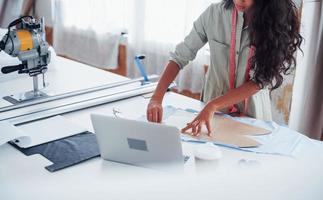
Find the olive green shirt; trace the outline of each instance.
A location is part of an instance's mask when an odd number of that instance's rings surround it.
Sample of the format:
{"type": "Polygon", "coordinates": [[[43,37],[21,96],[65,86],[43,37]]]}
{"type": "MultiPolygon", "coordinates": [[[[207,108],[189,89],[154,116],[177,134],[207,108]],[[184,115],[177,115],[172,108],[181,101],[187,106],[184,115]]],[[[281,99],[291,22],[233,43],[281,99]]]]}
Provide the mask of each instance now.
{"type": "MultiPolygon", "coordinates": [[[[225,9],[223,3],[217,3],[211,5],[194,23],[193,28],[184,41],[177,45],[175,51],[171,53],[171,60],[177,63],[181,69],[196,57],[197,52],[207,43],[209,43],[210,49],[210,65],[206,74],[203,91],[202,101],[206,102],[226,94],[230,90],[229,81],[229,55],[231,36],[231,17],[232,9],[225,9]]],[[[248,28],[243,28],[244,20],[242,12],[238,12],[237,22],[236,43],[236,73],[235,86],[238,87],[245,83],[245,76],[250,42],[248,28]]],[[[269,94],[269,90],[266,88],[261,90],[249,98],[246,115],[259,119],[266,120],[272,120],[271,107],[271,103],[269,94]]],[[[237,104],[240,112],[244,112],[244,103],[242,102],[237,104]]],[[[250,72],[251,78],[253,72],[250,72]]]]}

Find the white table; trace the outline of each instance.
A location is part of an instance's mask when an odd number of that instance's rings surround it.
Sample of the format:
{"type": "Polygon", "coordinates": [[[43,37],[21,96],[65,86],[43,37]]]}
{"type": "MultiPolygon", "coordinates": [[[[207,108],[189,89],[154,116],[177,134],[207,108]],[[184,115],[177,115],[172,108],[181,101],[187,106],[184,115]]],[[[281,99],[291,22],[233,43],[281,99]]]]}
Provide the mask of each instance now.
{"type": "MultiPolygon", "coordinates": [[[[67,59],[58,56],[55,60],[55,64],[49,66],[49,72],[44,76],[46,77],[45,82],[49,84],[46,90],[55,95],[61,94],[78,90],[99,86],[106,84],[122,81],[129,80],[126,78],[115,74],[109,73],[104,73],[104,71],[67,59]]],[[[14,92],[23,92],[27,91],[32,90],[32,78],[26,75],[20,75],[17,79],[1,82],[0,92],[0,96],[6,96],[11,94],[14,92]]]]}
{"type": "MultiPolygon", "coordinates": [[[[0,147],[0,199],[216,199],[319,199],[323,194],[322,188],[323,184],[322,157],[317,155],[321,152],[313,152],[309,150],[307,156],[299,158],[290,158],[279,156],[248,153],[221,147],[224,157],[218,162],[205,162],[190,160],[185,169],[184,173],[176,175],[133,166],[124,165],[106,161],[96,158],[72,167],[53,173],[49,172],[43,168],[51,163],[42,156],[36,155],[27,157],[7,144],[0,147]],[[248,161],[252,160],[254,165],[243,165],[243,159],[248,161]]],[[[110,82],[127,80],[125,78],[62,59],[60,64],[55,73],[49,76],[49,79],[58,84],[51,84],[53,90],[60,92],[88,87],[110,82]],[[73,72],[79,76],[67,76],[73,72]],[[70,84],[66,84],[67,80],[70,84]]],[[[113,108],[118,108],[126,117],[137,118],[145,114],[148,100],[140,96],[67,114],[63,116],[92,131],[93,130],[89,117],[91,113],[100,113],[111,115],[113,108]]],[[[191,108],[200,110],[203,106],[200,102],[174,93],[167,93],[165,97],[164,106],[169,105],[180,108],[191,108]]],[[[0,91],[9,93],[13,90],[8,90],[7,85],[18,91],[26,89],[24,83],[31,80],[14,80],[9,83],[1,84],[0,91]]],[[[189,154],[195,146],[193,144],[183,143],[184,153],[189,154]]]]}

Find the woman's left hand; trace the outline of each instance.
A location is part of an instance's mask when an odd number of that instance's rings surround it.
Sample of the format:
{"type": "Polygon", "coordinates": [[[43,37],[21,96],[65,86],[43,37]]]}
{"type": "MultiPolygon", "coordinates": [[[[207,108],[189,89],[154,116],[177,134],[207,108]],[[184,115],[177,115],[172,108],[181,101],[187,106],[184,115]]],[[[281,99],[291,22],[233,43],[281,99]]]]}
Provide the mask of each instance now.
{"type": "Polygon", "coordinates": [[[186,127],[181,130],[183,134],[184,133],[188,133],[186,132],[191,129],[193,131],[189,132],[195,137],[199,136],[201,133],[203,125],[204,126],[206,126],[208,132],[208,136],[211,136],[212,130],[213,132],[212,126],[212,122],[214,114],[217,111],[209,104],[207,104],[204,108],[199,114],[192,122],[188,123],[186,127]]]}

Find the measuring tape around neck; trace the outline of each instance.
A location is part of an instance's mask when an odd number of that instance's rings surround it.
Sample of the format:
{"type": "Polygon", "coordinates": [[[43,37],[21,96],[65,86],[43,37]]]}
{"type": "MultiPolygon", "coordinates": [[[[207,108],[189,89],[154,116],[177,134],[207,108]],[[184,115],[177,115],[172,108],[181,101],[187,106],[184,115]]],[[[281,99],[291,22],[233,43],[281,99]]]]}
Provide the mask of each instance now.
{"type": "MultiPolygon", "coordinates": [[[[236,42],[237,22],[237,18],[238,12],[236,8],[234,6],[231,17],[232,18],[231,37],[231,41],[229,55],[229,82],[230,90],[235,89],[236,75],[236,54],[236,42]]],[[[249,53],[248,52],[247,65],[245,75],[245,82],[249,81],[250,78],[251,60],[255,52],[255,48],[251,47],[249,53]]],[[[229,113],[233,114],[234,113],[238,113],[237,105],[232,105],[229,109],[229,113]]],[[[247,110],[248,102],[248,98],[244,100],[244,112],[241,114],[246,114],[247,110]]]]}

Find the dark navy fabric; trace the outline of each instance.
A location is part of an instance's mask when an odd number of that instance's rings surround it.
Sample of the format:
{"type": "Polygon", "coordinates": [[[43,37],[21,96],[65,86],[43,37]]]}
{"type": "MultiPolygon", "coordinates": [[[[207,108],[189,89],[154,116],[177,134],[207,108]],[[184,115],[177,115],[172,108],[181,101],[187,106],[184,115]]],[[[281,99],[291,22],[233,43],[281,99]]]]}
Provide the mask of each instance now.
{"type": "Polygon", "coordinates": [[[14,144],[11,144],[24,154],[28,156],[36,154],[40,154],[50,160],[53,164],[45,167],[48,171],[53,172],[72,166],[93,158],[100,156],[100,154],[95,134],[90,132],[87,132],[47,143],[32,147],[28,148],[21,148],[14,144]]]}

